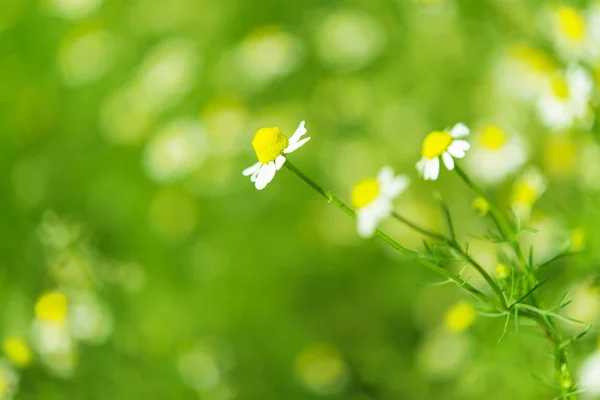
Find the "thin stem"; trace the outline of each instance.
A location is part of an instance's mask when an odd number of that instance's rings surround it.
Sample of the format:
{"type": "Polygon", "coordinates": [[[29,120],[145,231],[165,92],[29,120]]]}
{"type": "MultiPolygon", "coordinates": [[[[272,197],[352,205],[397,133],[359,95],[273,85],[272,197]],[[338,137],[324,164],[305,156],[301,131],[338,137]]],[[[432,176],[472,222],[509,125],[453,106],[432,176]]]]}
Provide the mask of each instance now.
{"type": "MultiPolygon", "coordinates": [[[[375,233],[379,237],[385,242],[392,247],[410,259],[424,266],[434,272],[454,282],[459,286],[467,290],[470,294],[494,308],[498,308],[493,300],[485,294],[469,284],[464,280],[438,265],[428,260],[421,257],[416,253],[403,246],[382,231],[377,229],[375,233]]],[[[329,192],[324,190],[321,186],[308,177],[287,160],[285,164],[286,168],[292,172],[316,191],[324,197],[332,204],[354,219],[356,218],[355,212],[343,202],[329,192]]]]}
{"type": "Polygon", "coordinates": [[[503,308],[507,310],[507,303],[503,291],[494,280],[481,265],[477,262],[464,250],[462,248],[456,240],[434,232],[432,232],[421,227],[396,212],[392,212],[392,216],[406,225],[419,232],[431,238],[445,243],[461,255],[467,262],[473,266],[484,279],[492,289],[498,298],[503,308]]]}

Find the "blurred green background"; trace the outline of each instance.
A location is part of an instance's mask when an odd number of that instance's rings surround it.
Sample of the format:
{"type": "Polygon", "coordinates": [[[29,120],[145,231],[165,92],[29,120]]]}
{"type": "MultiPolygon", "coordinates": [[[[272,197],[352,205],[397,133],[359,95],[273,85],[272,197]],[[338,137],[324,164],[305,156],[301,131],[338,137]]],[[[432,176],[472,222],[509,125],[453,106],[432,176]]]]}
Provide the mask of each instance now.
{"type": "MultiPolygon", "coordinates": [[[[593,325],[599,322],[600,300],[596,284],[600,239],[598,144],[588,128],[575,127],[561,136],[550,136],[535,114],[535,104],[511,93],[525,85],[503,68],[515,53],[539,73],[541,61],[529,52],[513,52],[514,46],[536,46],[531,37],[552,38],[541,18],[550,2],[484,0],[223,1],[195,0],[1,0],[0,5],[0,331],[4,337],[21,337],[31,348],[33,360],[17,372],[20,388],[10,391],[0,375],[0,398],[33,399],[348,399],[550,399],[557,394],[544,383],[554,381],[548,343],[535,327],[510,328],[507,337],[498,345],[505,321],[480,317],[458,330],[448,327],[448,310],[465,297],[455,286],[423,287],[441,279],[404,259],[376,239],[361,240],[353,222],[285,169],[260,193],[240,171],[257,161],[250,143],[257,128],[276,125],[289,135],[303,119],[313,140],[289,158],[297,167],[347,201],[353,184],[388,165],[412,178],[413,185],[397,202],[397,211],[433,229],[444,230],[443,217],[432,194],[439,191],[451,208],[462,241],[470,241],[470,251],[493,273],[497,264],[494,245],[480,239],[489,227],[470,207],[474,197],[455,175],[442,170],[440,182],[424,183],[414,170],[425,134],[463,121],[475,131],[492,122],[520,135],[528,144],[529,163],[536,165],[550,178],[549,186],[529,222],[541,232],[531,236],[538,260],[550,259],[575,231],[586,245],[581,255],[555,261],[545,274],[551,278],[541,295],[553,304],[569,289],[574,300],[567,312],[593,325]],[[33,312],[37,299],[48,290],[67,294],[70,326],[65,332],[45,331],[33,312]]],[[[420,249],[422,237],[389,220],[382,227],[405,246],[420,249]]],[[[575,370],[596,345],[596,326],[571,352],[575,370]]],[[[505,206],[519,166],[489,190],[505,206]]],[[[593,5],[590,1],[568,2],[581,11],[593,5]]],[[[564,325],[565,331],[576,333],[582,327],[564,325]]],[[[485,287],[470,270],[474,286],[485,287]]]]}

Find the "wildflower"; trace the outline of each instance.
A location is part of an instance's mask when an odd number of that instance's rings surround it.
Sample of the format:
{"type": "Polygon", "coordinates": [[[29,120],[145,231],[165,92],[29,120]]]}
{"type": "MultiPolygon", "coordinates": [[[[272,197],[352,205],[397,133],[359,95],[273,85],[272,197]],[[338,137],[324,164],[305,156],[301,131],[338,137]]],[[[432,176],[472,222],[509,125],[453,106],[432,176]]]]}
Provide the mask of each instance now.
{"type": "Polygon", "coordinates": [[[513,188],[510,201],[512,208],[521,219],[528,219],[534,204],[545,191],[547,187],[547,179],[536,167],[529,167],[518,179],[513,188]]]}
{"type": "Polygon", "coordinates": [[[570,128],[574,123],[583,119],[589,115],[590,111],[589,103],[592,95],[593,85],[593,81],[590,75],[580,66],[573,66],[568,69],[565,75],[556,75],[551,79],[549,84],[544,92],[538,100],[537,105],[538,113],[542,123],[548,127],[555,131],[561,131],[570,128]]]}
{"type": "Polygon", "coordinates": [[[454,170],[454,162],[453,157],[458,158],[463,158],[466,152],[470,147],[469,143],[464,140],[455,140],[457,139],[466,136],[470,133],[469,129],[462,123],[458,123],[450,131],[433,131],[424,139],[422,150],[422,159],[416,164],[417,169],[425,180],[435,180],[438,178],[440,169],[440,157],[448,170],[454,170]]]}
{"type": "Polygon", "coordinates": [[[445,316],[445,324],[451,331],[456,332],[460,332],[464,331],[470,327],[474,322],[476,318],[475,310],[468,302],[460,301],[448,310],[445,316]]]}
{"type": "Polygon", "coordinates": [[[3,342],[3,351],[6,356],[15,366],[20,367],[25,367],[29,365],[32,360],[32,356],[30,348],[27,344],[22,338],[18,337],[6,337],[3,342]]]}
{"type": "Polygon", "coordinates": [[[353,205],[357,210],[357,229],[360,236],[364,237],[368,237],[372,236],[379,222],[391,215],[393,206],[392,205],[393,200],[397,197],[405,190],[409,183],[409,179],[404,175],[395,176],[391,167],[383,167],[376,178],[371,178],[363,179],[354,186],[352,193],[352,201],[353,205]]]}
{"type": "Polygon", "coordinates": [[[496,276],[499,278],[497,279],[503,280],[507,279],[510,274],[510,271],[508,267],[504,264],[501,263],[497,265],[496,270],[496,276]]]}
{"type": "Polygon", "coordinates": [[[466,165],[471,175],[474,176],[484,183],[490,184],[494,184],[498,183],[509,174],[514,172],[523,166],[527,158],[527,152],[525,144],[522,138],[513,134],[507,134],[506,131],[495,125],[489,125],[479,131],[474,141],[470,156],[466,161],[466,165]]]}
{"type": "Polygon", "coordinates": [[[302,121],[292,136],[288,140],[288,137],[280,131],[278,127],[268,128],[263,128],[257,131],[253,140],[252,144],[259,161],[255,164],[242,172],[244,176],[251,176],[251,181],[255,183],[256,189],[261,190],[274,178],[276,172],[282,167],[286,160],[285,154],[291,153],[305,144],[311,137],[300,139],[307,131],[305,128],[305,121],[302,121]]]}
{"type": "Polygon", "coordinates": [[[475,210],[480,216],[485,216],[489,212],[489,208],[490,206],[486,199],[478,196],[473,201],[472,206],[475,210]]]}
{"type": "Polygon", "coordinates": [[[44,321],[59,322],[63,321],[66,317],[67,313],[67,297],[61,292],[54,291],[52,292],[48,292],[42,295],[35,304],[35,313],[37,318],[44,321]]]}

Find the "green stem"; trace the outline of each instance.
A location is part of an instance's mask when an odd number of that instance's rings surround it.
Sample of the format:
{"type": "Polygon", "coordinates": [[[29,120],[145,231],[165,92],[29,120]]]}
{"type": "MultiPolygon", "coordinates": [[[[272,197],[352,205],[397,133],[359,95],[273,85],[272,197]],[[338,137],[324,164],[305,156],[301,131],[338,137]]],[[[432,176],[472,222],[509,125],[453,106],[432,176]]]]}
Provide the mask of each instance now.
{"type": "Polygon", "coordinates": [[[478,262],[477,262],[464,250],[462,248],[456,240],[447,237],[441,234],[430,231],[423,228],[395,212],[393,212],[392,216],[411,228],[433,239],[443,242],[460,254],[467,262],[473,266],[489,285],[497,296],[502,308],[506,310],[508,306],[503,292],[499,285],[496,282],[478,262]]]}
{"type": "MultiPolygon", "coordinates": [[[[453,274],[444,268],[428,260],[421,257],[416,253],[403,246],[382,231],[377,229],[375,234],[385,242],[396,250],[410,259],[418,263],[436,273],[456,283],[458,286],[463,288],[476,298],[486,303],[496,310],[497,304],[489,297],[485,294],[469,284],[461,278],[453,274]]],[[[324,197],[332,204],[354,219],[356,219],[356,215],[354,211],[339,199],[329,192],[324,190],[321,186],[308,177],[287,160],[284,166],[324,197]]]]}
{"type": "MultiPolygon", "coordinates": [[[[553,322],[548,316],[534,313],[524,315],[536,321],[550,341],[552,345],[556,378],[559,384],[561,393],[566,400],[575,400],[579,397],[572,391],[573,387],[572,375],[568,365],[566,352],[562,345],[562,339],[560,334],[553,322]]],[[[517,240],[517,233],[508,220],[499,209],[485,194],[481,188],[474,183],[458,165],[455,165],[455,170],[460,177],[477,195],[482,197],[488,202],[490,209],[490,214],[500,233],[509,242],[525,272],[530,286],[535,286],[537,280],[533,266],[528,261],[517,240]]],[[[532,294],[531,301],[535,307],[540,308],[535,294],[532,294]]]]}

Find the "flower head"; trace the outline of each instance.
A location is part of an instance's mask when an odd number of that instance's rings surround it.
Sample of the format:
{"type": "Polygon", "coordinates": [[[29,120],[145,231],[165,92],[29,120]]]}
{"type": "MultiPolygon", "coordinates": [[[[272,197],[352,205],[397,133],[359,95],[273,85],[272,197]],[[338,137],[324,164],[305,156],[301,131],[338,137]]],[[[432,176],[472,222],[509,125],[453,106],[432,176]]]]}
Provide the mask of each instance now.
{"type": "Polygon", "coordinates": [[[496,125],[487,125],[477,133],[470,155],[466,162],[469,173],[485,184],[494,184],[498,183],[509,174],[514,172],[523,166],[527,158],[527,152],[525,144],[522,138],[516,135],[507,133],[504,129],[496,125]]]}
{"type": "Polygon", "coordinates": [[[391,215],[393,206],[392,207],[393,200],[397,197],[405,190],[409,183],[408,177],[401,175],[395,177],[391,167],[383,167],[376,178],[367,178],[362,180],[355,185],[352,192],[352,204],[357,210],[357,229],[360,236],[365,237],[369,237],[373,235],[379,222],[391,215]]]}
{"type": "Polygon", "coordinates": [[[67,297],[61,292],[54,291],[45,293],[39,298],[35,305],[35,313],[37,318],[44,321],[61,322],[67,317],[67,297]]]}
{"type": "Polygon", "coordinates": [[[31,362],[32,358],[32,354],[30,349],[26,342],[22,338],[18,337],[8,337],[4,339],[2,347],[3,347],[3,351],[6,356],[15,366],[20,367],[24,367],[28,366],[31,362]]]}
{"type": "Polygon", "coordinates": [[[305,144],[311,137],[301,139],[303,135],[307,132],[304,121],[302,121],[292,136],[289,138],[276,127],[259,129],[256,133],[252,143],[254,150],[259,161],[255,164],[242,172],[244,176],[251,176],[251,181],[255,183],[255,187],[259,190],[264,189],[268,183],[272,181],[276,172],[282,167],[286,160],[285,154],[291,153],[305,144]]]}
{"type": "Polygon", "coordinates": [[[515,212],[520,218],[524,219],[528,218],[534,205],[545,191],[547,187],[547,179],[536,167],[529,167],[517,180],[513,187],[510,200],[511,206],[515,212]]]}
{"type": "Polygon", "coordinates": [[[589,102],[593,93],[593,81],[591,76],[580,66],[575,66],[568,69],[565,75],[560,74],[553,76],[545,91],[540,97],[537,103],[537,108],[539,116],[543,124],[555,131],[561,131],[570,128],[574,123],[587,117],[590,112],[589,102]]]}
{"type": "Polygon", "coordinates": [[[425,180],[435,180],[439,177],[440,163],[440,157],[448,170],[454,170],[454,162],[453,158],[463,158],[466,152],[470,147],[469,143],[464,140],[457,140],[457,139],[468,135],[470,131],[464,124],[458,123],[450,131],[435,131],[430,133],[424,140],[422,150],[422,157],[416,166],[419,172],[425,180]]]}

